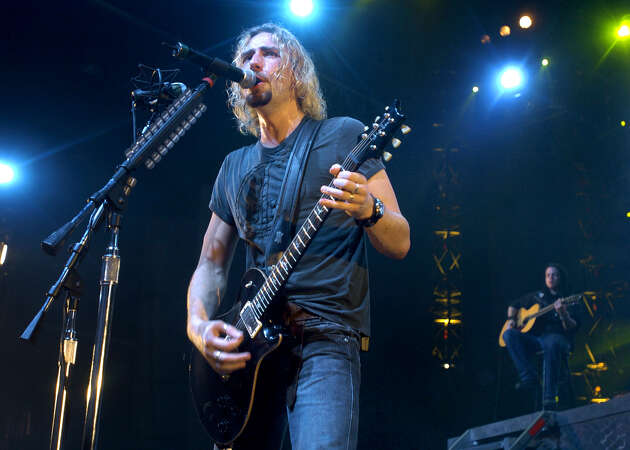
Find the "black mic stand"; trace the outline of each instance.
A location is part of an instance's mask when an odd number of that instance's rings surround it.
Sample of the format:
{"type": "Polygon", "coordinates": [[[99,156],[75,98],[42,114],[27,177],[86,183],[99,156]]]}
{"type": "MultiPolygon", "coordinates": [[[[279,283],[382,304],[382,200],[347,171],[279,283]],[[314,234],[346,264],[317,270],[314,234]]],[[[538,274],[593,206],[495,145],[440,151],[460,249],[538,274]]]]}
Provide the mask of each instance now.
{"type": "Polygon", "coordinates": [[[82,258],[84,249],[86,249],[90,238],[100,222],[104,210],[102,206],[93,212],[88,226],[80,241],[72,247],[71,254],[60,277],[48,293],[47,303],[50,304],[58,294],[61,287],[65,291],[66,299],[62,317],[63,328],[60,336],[59,345],[58,367],[55,394],[55,400],[49,450],[59,450],[63,448],[65,437],[65,427],[67,394],[72,367],[76,361],[76,354],[78,343],[78,338],[75,326],[79,302],[82,291],[82,283],[75,267],[82,258]]]}
{"type": "Polygon", "coordinates": [[[143,164],[151,170],[208,108],[202,103],[203,92],[214,84],[215,75],[209,74],[197,88],[185,92],[166,109],[125,153],[126,159],[103,188],[91,196],[86,206],[69,222],[53,233],[41,243],[47,253],[54,255],[74,229],[91,213],[89,224],[80,241],[72,247],[70,256],[59,278],[48,291],[45,302],[21,336],[25,340],[32,340],[40,321],[63,288],[66,292],[66,307],[64,311],[64,328],[60,338],[57,382],[50,445],[50,449],[61,450],[64,442],[64,427],[71,367],[75,361],[78,340],[75,328],[81,283],[75,268],[83,257],[90,238],[105,217],[110,234],[110,241],[102,261],[97,325],[93,350],[81,449],[92,450],[97,448],[102,386],[104,382],[104,367],[108,352],[112,312],[120,265],[118,243],[121,218],[126,199],[137,182],[130,174],[143,164]]]}

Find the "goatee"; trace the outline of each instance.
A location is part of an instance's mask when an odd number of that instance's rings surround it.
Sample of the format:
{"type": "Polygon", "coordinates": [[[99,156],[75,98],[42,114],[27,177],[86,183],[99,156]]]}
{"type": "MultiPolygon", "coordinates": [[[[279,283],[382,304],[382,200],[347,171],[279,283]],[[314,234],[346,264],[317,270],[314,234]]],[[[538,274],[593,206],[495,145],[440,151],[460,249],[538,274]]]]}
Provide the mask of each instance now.
{"type": "Polygon", "coordinates": [[[268,104],[271,100],[273,94],[269,91],[265,91],[257,95],[250,93],[246,96],[246,101],[247,105],[253,108],[259,107],[268,104]]]}

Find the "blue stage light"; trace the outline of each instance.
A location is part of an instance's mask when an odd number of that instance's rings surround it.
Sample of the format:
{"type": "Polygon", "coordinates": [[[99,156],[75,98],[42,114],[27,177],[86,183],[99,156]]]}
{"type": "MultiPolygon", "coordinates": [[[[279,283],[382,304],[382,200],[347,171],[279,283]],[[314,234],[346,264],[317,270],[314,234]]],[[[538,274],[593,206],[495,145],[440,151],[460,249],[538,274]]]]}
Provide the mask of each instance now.
{"type": "Polygon", "coordinates": [[[13,180],[14,176],[14,172],[12,168],[8,165],[3,163],[0,163],[0,184],[5,184],[9,183],[13,180]]]}
{"type": "Polygon", "coordinates": [[[501,72],[499,80],[502,88],[512,90],[522,85],[523,79],[523,75],[520,69],[513,67],[509,67],[501,72]]]}
{"type": "Polygon", "coordinates": [[[291,0],[289,5],[291,10],[294,15],[301,17],[305,17],[311,14],[314,8],[313,1],[311,0],[291,0]]]}

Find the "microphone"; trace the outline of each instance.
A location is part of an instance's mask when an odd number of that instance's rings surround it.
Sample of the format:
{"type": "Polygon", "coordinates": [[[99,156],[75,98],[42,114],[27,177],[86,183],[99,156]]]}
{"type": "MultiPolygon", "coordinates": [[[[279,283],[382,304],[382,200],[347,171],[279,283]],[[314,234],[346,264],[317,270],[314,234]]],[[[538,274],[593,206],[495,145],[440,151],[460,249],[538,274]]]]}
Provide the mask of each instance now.
{"type": "Polygon", "coordinates": [[[131,92],[131,94],[134,100],[150,100],[159,98],[167,100],[171,100],[177,98],[187,90],[187,86],[183,83],[179,82],[164,82],[159,85],[159,87],[151,89],[136,89],[131,92]]]}
{"type": "Polygon", "coordinates": [[[187,59],[196,64],[201,66],[205,70],[218,76],[226,78],[237,83],[242,87],[247,89],[255,86],[257,82],[257,78],[254,72],[248,69],[241,69],[229,63],[218,58],[211,57],[191,48],[183,43],[179,42],[175,45],[171,45],[163,43],[173,50],[172,55],[179,59],[187,59]]]}

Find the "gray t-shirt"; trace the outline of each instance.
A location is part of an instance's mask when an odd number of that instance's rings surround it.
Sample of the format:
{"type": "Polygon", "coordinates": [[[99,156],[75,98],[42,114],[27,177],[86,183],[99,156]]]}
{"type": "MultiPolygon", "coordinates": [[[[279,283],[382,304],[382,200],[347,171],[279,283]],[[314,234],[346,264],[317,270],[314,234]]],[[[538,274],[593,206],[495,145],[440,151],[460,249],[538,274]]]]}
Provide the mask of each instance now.
{"type": "MultiPolygon", "coordinates": [[[[333,209],[286,283],[284,291],[288,299],[308,311],[335,322],[345,324],[365,335],[369,335],[369,283],[365,232],[353,219],[342,211],[333,209]]],[[[267,149],[258,143],[235,150],[226,156],[215,182],[209,208],[225,222],[236,227],[240,236],[249,246],[247,265],[265,268],[265,250],[268,243],[286,166],[294,141],[303,122],[279,146],[267,149]]],[[[329,184],[332,178],[328,169],[335,163],[341,163],[356,144],[364,126],[358,121],[348,117],[325,119],[316,138],[309,156],[299,196],[297,230],[321,197],[320,186],[329,184]]],[[[358,170],[368,179],[384,167],[379,159],[372,158],[363,163],[358,170]]]]}

